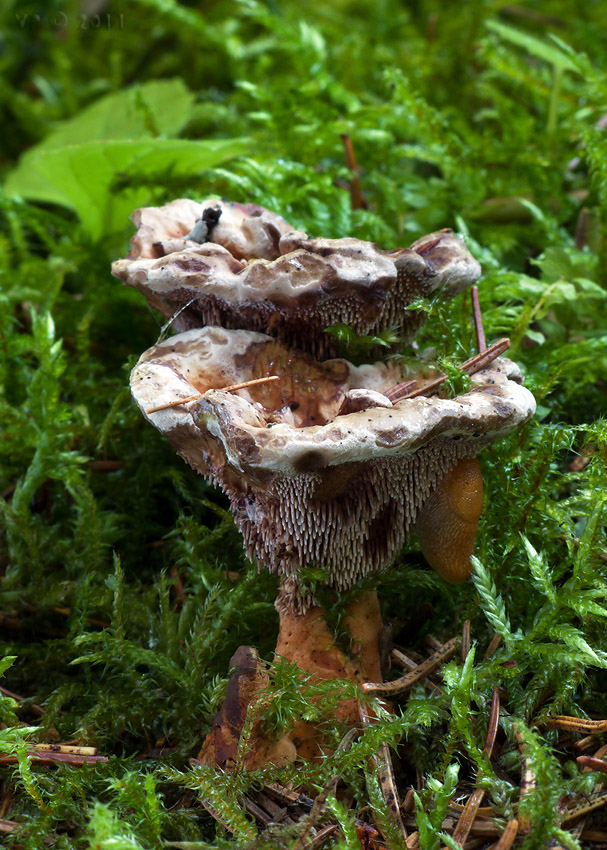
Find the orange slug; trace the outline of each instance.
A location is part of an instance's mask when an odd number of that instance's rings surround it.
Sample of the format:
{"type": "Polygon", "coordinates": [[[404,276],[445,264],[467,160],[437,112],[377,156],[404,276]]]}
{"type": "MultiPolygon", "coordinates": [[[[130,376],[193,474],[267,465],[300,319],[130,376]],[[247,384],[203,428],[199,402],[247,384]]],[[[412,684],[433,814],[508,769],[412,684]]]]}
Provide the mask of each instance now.
{"type": "Polygon", "coordinates": [[[461,460],[437,486],[423,506],[417,520],[417,532],[422,552],[425,558],[441,577],[450,583],[459,583],[464,581],[472,571],[470,557],[474,551],[475,536],[483,502],[483,483],[479,464],[476,458],[461,460]]]}

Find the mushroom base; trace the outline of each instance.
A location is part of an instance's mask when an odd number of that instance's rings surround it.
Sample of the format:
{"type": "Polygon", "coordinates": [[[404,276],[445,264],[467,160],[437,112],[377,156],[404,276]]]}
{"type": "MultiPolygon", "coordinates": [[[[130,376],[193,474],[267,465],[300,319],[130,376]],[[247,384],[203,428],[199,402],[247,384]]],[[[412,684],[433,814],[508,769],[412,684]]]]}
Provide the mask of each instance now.
{"type": "MultiPolygon", "coordinates": [[[[280,615],[280,627],[275,656],[295,664],[316,681],[343,679],[361,683],[365,681],[381,681],[380,646],[383,625],[376,591],[362,593],[350,604],[344,625],[350,636],[351,650],[349,657],[337,646],[322,609],[314,607],[301,614],[277,604],[280,615]]],[[[295,746],[298,757],[311,761],[321,758],[326,751],[322,733],[310,723],[300,721],[295,723],[289,736],[295,746]]],[[[337,710],[337,718],[352,726],[360,722],[360,701],[349,699],[341,702],[337,710]]]]}
{"type": "MultiPolygon", "coordinates": [[[[269,678],[256,652],[249,647],[240,647],[229,664],[233,669],[224,703],[216,716],[199,756],[204,763],[226,769],[236,766],[241,735],[246,734],[248,738],[241,757],[244,768],[254,769],[268,763],[280,765],[300,758],[311,761],[321,758],[327,751],[321,731],[309,722],[296,721],[284,737],[271,741],[257,718],[245,732],[248,706],[262,701],[269,678]]],[[[322,681],[343,679],[360,683],[367,681],[381,681],[380,648],[383,627],[377,594],[371,591],[362,594],[350,603],[344,624],[350,636],[351,652],[349,657],[338,647],[321,608],[313,607],[300,614],[276,601],[281,619],[274,659],[282,659],[295,664],[312,679],[322,681]]],[[[351,726],[360,722],[360,700],[346,699],[338,706],[337,717],[351,726]]]]}

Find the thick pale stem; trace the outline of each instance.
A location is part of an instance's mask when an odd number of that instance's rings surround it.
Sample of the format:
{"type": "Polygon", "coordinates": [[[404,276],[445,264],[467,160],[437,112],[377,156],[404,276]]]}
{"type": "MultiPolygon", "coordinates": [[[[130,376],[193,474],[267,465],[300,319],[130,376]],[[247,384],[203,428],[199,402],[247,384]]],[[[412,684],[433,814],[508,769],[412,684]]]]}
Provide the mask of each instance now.
{"type": "Polygon", "coordinates": [[[344,624],[351,637],[351,658],[347,657],[335,644],[335,640],[321,608],[313,607],[303,614],[296,613],[292,609],[280,606],[280,628],[275,654],[297,665],[304,671],[321,679],[345,678],[360,682],[380,677],[380,642],[383,625],[376,591],[368,591],[355,598],[349,605],[344,624]]]}
{"type": "MultiPolygon", "coordinates": [[[[268,763],[281,764],[299,758],[314,760],[320,758],[326,750],[321,731],[311,723],[299,721],[280,740],[273,740],[265,733],[259,716],[248,722],[250,707],[262,704],[270,675],[253,648],[244,646],[238,649],[230,663],[231,673],[225,700],[213,723],[199,756],[201,762],[229,770],[237,766],[239,755],[245,768],[253,769],[268,763]]],[[[376,592],[364,592],[350,603],[344,625],[350,634],[351,646],[349,655],[336,646],[334,637],[322,608],[313,607],[304,613],[295,610],[290,589],[285,585],[277,602],[280,619],[280,627],[275,656],[295,664],[316,681],[344,679],[361,684],[366,680],[381,681],[380,660],[380,645],[382,622],[376,592]]],[[[354,724],[359,723],[360,703],[359,699],[345,699],[338,705],[337,717],[345,723],[354,724]]]]}
{"type": "MultiPolygon", "coordinates": [[[[276,656],[297,664],[299,668],[318,680],[348,679],[358,683],[368,680],[381,681],[380,658],[380,642],[382,630],[382,621],[376,591],[369,591],[362,594],[350,603],[344,625],[351,637],[351,650],[349,658],[337,645],[321,608],[315,606],[303,614],[297,613],[290,607],[279,605],[280,629],[276,649],[276,656]]],[[[311,760],[320,757],[323,752],[322,735],[311,724],[300,722],[295,724],[291,737],[299,756],[311,760]]],[[[337,717],[347,723],[357,723],[359,718],[359,700],[343,700],[338,708],[337,717]]]]}

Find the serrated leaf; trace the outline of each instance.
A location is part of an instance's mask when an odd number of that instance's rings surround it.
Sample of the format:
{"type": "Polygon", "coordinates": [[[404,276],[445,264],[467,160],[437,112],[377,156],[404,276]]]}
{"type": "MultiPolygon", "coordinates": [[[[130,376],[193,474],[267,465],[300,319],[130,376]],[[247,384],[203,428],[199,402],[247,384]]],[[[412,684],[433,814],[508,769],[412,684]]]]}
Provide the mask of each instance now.
{"type": "Polygon", "coordinates": [[[167,80],[156,80],[134,86],[101,98],[80,112],[73,118],[64,122],[33,149],[38,153],[49,150],[97,140],[154,138],[160,136],[172,138],[177,137],[191,116],[194,96],[180,79],[167,80]]]}
{"type": "Polygon", "coordinates": [[[551,44],[530,34],[497,21],[491,20],[486,23],[487,28],[511,43],[523,49],[531,55],[564,70],[579,71],[576,63],[555,43],[551,44]]]}
{"type": "Polygon", "coordinates": [[[113,192],[113,185],[119,177],[123,179],[143,178],[161,174],[176,176],[192,176],[245,153],[248,145],[246,139],[207,140],[202,141],[169,139],[125,140],[96,141],[39,151],[32,149],[22,157],[17,167],[8,177],[5,188],[7,194],[64,206],[74,211],[94,240],[123,226],[133,208],[149,201],[151,192],[148,187],[128,188],[113,192]]]}

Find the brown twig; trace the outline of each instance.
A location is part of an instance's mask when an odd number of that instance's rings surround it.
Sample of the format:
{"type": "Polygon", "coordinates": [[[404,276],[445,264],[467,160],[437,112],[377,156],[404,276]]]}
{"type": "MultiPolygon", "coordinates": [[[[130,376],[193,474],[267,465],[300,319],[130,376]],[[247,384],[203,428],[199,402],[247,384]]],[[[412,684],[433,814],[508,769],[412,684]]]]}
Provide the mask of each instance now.
{"type": "Polygon", "coordinates": [[[354,149],[350,136],[342,133],[341,137],[344,147],[347,166],[352,173],[350,184],[350,192],[352,209],[363,209],[367,208],[367,203],[361,191],[359,175],[359,170],[355,156],[354,149]]]}
{"type": "Polygon", "coordinates": [[[488,646],[484,656],[484,660],[486,660],[492,656],[497,650],[501,644],[502,640],[501,636],[495,633],[488,646]]]}
{"type": "Polygon", "coordinates": [[[474,322],[477,341],[477,349],[479,354],[485,351],[487,347],[479,301],[478,288],[477,286],[473,286],[471,290],[474,322]]]}
{"type": "MultiPolygon", "coordinates": [[[[496,816],[495,811],[492,806],[481,806],[477,811],[477,817],[488,818],[492,818],[496,816]]],[[[465,805],[452,801],[450,801],[449,808],[457,812],[463,812],[465,805]]]]}
{"type": "Polygon", "coordinates": [[[68,754],[85,757],[90,756],[98,756],[98,748],[94,747],[79,746],[70,744],[53,744],[37,743],[32,747],[36,752],[68,754]]]}
{"type": "Polygon", "coordinates": [[[415,810],[415,803],[414,792],[413,788],[409,788],[406,793],[401,805],[401,811],[407,814],[413,814],[415,810]]]}
{"type": "Polygon", "coordinates": [[[607,732],[607,720],[592,720],[570,716],[562,716],[561,715],[546,718],[538,723],[538,725],[547,728],[555,728],[564,731],[576,732],[590,734],[599,734],[607,732]]]}
{"type": "Polygon", "coordinates": [[[583,738],[573,743],[574,749],[580,751],[586,750],[590,750],[597,746],[597,740],[595,735],[588,735],[583,738]]]}
{"type": "Polygon", "coordinates": [[[507,350],[510,346],[510,338],[504,337],[497,341],[480,353],[464,362],[459,368],[463,371],[470,375],[484,368],[507,350]]]}
{"type": "Polygon", "coordinates": [[[260,791],[255,793],[255,801],[267,812],[271,815],[273,823],[293,824],[295,821],[290,817],[286,806],[280,806],[268,795],[260,791]]]}
{"type": "Polygon", "coordinates": [[[424,639],[424,643],[431,653],[439,651],[443,645],[440,640],[430,633],[427,633],[424,639]]]}
{"type": "MultiPolygon", "coordinates": [[[[275,375],[255,379],[226,387],[212,388],[208,389],[216,389],[225,392],[231,392],[252,386],[279,380],[279,376],[275,375]]],[[[149,414],[181,405],[193,401],[200,399],[205,393],[197,393],[197,394],[159,405],[146,410],[146,414],[149,414]]]]}
{"type": "Polygon", "coordinates": [[[126,462],[119,460],[103,459],[89,462],[88,466],[91,470],[104,473],[108,473],[120,470],[124,468],[126,462]]]}
{"type": "Polygon", "coordinates": [[[442,237],[439,236],[429,242],[425,243],[418,248],[417,248],[416,252],[418,255],[422,255],[430,251],[440,243],[442,237]]]}
{"type": "Polygon", "coordinates": [[[517,819],[510,819],[508,822],[499,840],[492,846],[491,850],[510,850],[511,847],[518,833],[519,824],[517,819]]]}
{"type": "Polygon", "coordinates": [[[319,830],[314,837],[310,846],[310,850],[315,850],[318,848],[337,832],[340,827],[336,824],[328,824],[328,825],[319,830]]]}
{"type": "MultiPolygon", "coordinates": [[[[410,672],[416,671],[419,665],[418,663],[398,649],[393,649],[391,653],[391,659],[401,667],[410,672]]],[[[427,677],[426,676],[425,683],[430,689],[435,691],[440,694],[442,693],[441,688],[427,677]]]]}
{"type": "Polygon", "coordinates": [[[475,789],[468,800],[460,817],[456,828],[453,834],[453,838],[462,848],[466,842],[482,801],[485,793],[483,789],[475,789]]]}
{"type": "MultiPolygon", "coordinates": [[[[442,374],[422,386],[411,386],[412,382],[408,381],[390,388],[384,393],[392,402],[429,395],[441,386],[447,378],[447,375],[442,374]]],[[[484,368],[508,349],[510,345],[510,338],[502,338],[475,356],[466,361],[459,366],[459,370],[471,375],[484,368]]]]}
{"type": "Polygon", "coordinates": [[[607,762],[601,759],[589,756],[580,756],[576,758],[577,763],[592,770],[604,773],[607,773],[607,762]]]}
{"type": "Polygon", "coordinates": [[[247,811],[255,817],[255,818],[266,826],[272,823],[272,817],[263,809],[247,796],[245,796],[243,802],[247,811]]]}
{"type": "Polygon", "coordinates": [[[397,384],[390,388],[384,393],[388,398],[389,400],[393,402],[403,397],[405,397],[409,390],[413,389],[418,384],[417,380],[411,380],[397,384]]]}
{"type": "Polygon", "coordinates": [[[442,663],[452,656],[460,641],[459,636],[450,640],[442,646],[414,670],[391,682],[385,683],[364,683],[360,686],[365,694],[381,697],[389,697],[400,694],[434,670],[442,663]]]}
{"type": "MultiPolygon", "coordinates": [[[[79,755],[70,753],[54,752],[43,750],[33,749],[27,753],[28,758],[35,762],[52,764],[54,762],[63,762],[78,766],[97,763],[108,763],[108,758],[104,756],[92,755],[79,755]]],[[[0,764],[15,764],[19,761],[16,756],[8,755],[0,755],[0,764]]]]}
{"type": "Polygon", "coordinates": [[[597,785],[591,794],[575,801],[575,803],[566,810],[563,816],[562,823],[564,825],[570,822],[599,809],[607,804],[607,792],[602,785],[597,785]]]}
{"type": "Polygon", "coordinates": [[[461,652],[462,663],[465,663],[467,657],[470,650],[470,626],[471,624],[468,618],[464,623],[462,631],[461,652]]]}
{"type": "Polygon", "coordinates": [[[0,819],[0,833],[12,833],[18,830],[22,825],[22,824],[10,820],[4,819],[0,819]]]}
{"type": "Polygon", "coordinates": [[[485,746],[483,752],[487,759],[490,759],[495,741],[499,722],[500,708],[499,688],[494,684],[493,689],[492,704],[485,746]]]}
{"type": "MultiPolygon", "coordinates": [[[[20,703],[27,699],[14,692],[4,687],[0,686],[0,694],[7,696],[15,700],[20,703]]],[[[42,717],[44,715],[45,711],[42,707],[36,704],[32,703],[27,707],[34,714],[39,717],[42,717]]]]}
{"type": "Polygon", "coordinates": [[[582,832],[580,837],[587,842],[600,844],[604,846],[607,844],[607,834],[604,830],[588,829],[584,829],[582,832]]]}

